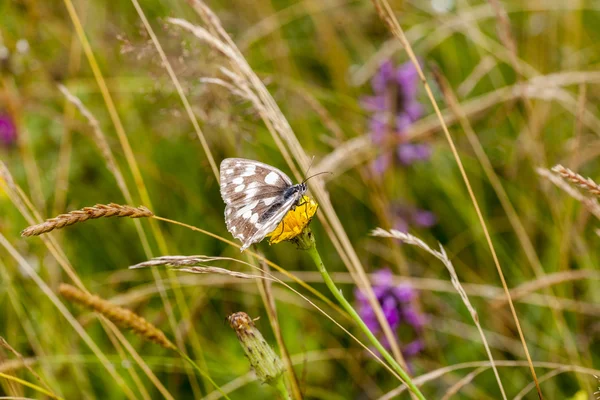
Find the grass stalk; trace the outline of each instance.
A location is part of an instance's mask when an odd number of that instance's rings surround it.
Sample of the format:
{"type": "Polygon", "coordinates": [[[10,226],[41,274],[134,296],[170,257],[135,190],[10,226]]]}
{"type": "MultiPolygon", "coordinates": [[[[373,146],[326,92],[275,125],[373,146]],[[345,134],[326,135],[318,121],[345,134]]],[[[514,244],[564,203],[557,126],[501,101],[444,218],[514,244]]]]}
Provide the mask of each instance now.
{"type": "Polygon", "coordinates": [[[276,383],[274,387],[277,391],[283,400],[291,400],[291,397],[288,391],[283,378],[282,376],[276,383]]]}
{"type": "Polygon", "coordinates": [[[523,346],[533,379],[535,382],[539,398],[543,399],[542,393],[527,345],[504,275],[503,271],[484,218],[460,157],[448,128],[445,123],[438,105],[417,58],[401,27],[393,13],[387,0],[372,0],[380,17],[388,26],[390,30],[399,41],[407,52],[410,59],[416,69],[441,125],[466,187],[481,226],[504,290],[521,341],[523,346]]]}
{"type": "Polygon", "coordinates": [[[309,229],[302,234],[306,236],[306,241],[309,245],[301,248],[307,251],[309,255],[315,264],[325,283],[330,291],[362,331],[367,337],[371,343],[391,366],[394,371],[399,375],[401,379],[408,387],[411,392],[420,400],[426,399],[419,389],[412,381],[408,374],[390,354],[370,330],[352,306],[346,299],[331,277],[326,269],[318,251],[312,233],[309,229]]]}
{"type": "Polygon", "coordinates": [[[29,382],[21,379],[17,377],[0,372],[0,377],[8,380],[13,381],[22,385],[33,389],[51,398],[59,400],[63,400],[63,398],[58,396],[51,392],[39,386],[29,382]]]}

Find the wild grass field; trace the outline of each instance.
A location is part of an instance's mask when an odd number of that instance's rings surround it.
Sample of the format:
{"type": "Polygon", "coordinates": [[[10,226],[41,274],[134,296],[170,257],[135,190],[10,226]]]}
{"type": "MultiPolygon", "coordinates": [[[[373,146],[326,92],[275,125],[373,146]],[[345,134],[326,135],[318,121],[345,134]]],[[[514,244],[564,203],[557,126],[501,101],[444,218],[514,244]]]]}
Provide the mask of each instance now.
{"type": "Polygon", "coordinates": [[[0,0],[0,398],[5,399],[565,399],[598,399],[600,366],[599,203],[600,139],[600,2],[595,0],[117,0],[0,0]],[[220,163],[229,157],[256,160],[281,170],[295,183],[306,181],[308,192],[293,203],[278,203],[284,194],[268,176],[258,179],[257,164],[220,163]],[[237,239],[241,231],[267,229],[267,220],[276,225],[246,243],[237,239]]]}

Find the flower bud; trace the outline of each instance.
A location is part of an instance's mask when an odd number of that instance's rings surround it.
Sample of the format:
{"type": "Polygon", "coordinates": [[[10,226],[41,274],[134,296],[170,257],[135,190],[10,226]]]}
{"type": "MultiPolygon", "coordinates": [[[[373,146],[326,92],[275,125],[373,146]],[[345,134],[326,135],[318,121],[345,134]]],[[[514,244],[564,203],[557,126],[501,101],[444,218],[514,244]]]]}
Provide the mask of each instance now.
{"type": "Polygon", "coordinates": [[[227,318],[230,325],[235,331],[247,357],[259,380],[264,383],[274,386],[282,376],[284,369],[282,362],[279,357],[269,345],[255,325],[252,319],[245,312],[238,312],[231,315],[227,318]]]}

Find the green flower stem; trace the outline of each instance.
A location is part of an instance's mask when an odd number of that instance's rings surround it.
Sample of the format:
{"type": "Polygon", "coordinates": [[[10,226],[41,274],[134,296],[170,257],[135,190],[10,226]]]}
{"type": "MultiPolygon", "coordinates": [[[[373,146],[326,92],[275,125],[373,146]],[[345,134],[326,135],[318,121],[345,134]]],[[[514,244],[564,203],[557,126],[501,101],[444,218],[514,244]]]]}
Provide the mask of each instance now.
{"type": "Polygon", "coordinates": [[[287,400],[291,400],[291,397],[289,393],[283,377],[283,373],[273,385],[272,385],[277,391],[280,395],[282,399],[287,400]]]}
{"type": "Polygon", "coordinates": [[[330,291],[343,307],[356,322],[370,341],[399,376],[408,387],[411,392],[420,400],[425,400],[424,396],[408,375],[384,347],[366,325],[352,306],[345,298],[342,293],[337,287],[326,269],[319,254],[314,237],[310,229],[305,229],[305,231],[294,240],[300,249],[307,251],[317,267],[325,282],[330,291]]]}

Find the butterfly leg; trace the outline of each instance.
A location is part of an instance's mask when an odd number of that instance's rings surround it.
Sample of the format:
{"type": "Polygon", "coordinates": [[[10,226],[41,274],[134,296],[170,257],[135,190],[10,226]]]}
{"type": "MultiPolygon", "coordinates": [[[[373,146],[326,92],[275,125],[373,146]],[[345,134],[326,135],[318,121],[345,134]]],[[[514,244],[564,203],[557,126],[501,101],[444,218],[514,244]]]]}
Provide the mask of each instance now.
{"type": "Polygon", "coordinates": [[[306,219],[308,220],[309,219],[308,214],[308,207],[309,201],[305,200],[304,197],[303,197],[298,200],[298,204],[293,207],[292,209],[296,209],[294,208],[297,207],[304,205],[306,219]]]}
{"type": "Polygon", "coordinates": [[[303,197],[299,199],[298,198],[298,202],[292,206],[291,210],[295,210],[295,208],[308,203],[303,197]]]}
{"type": "Polygon", "coordinates": [[[281,232],[279,235],[279,236],[282,235],[285,229],[285,220],[282,220],[281,223],[282,227],[281,232]]]}

